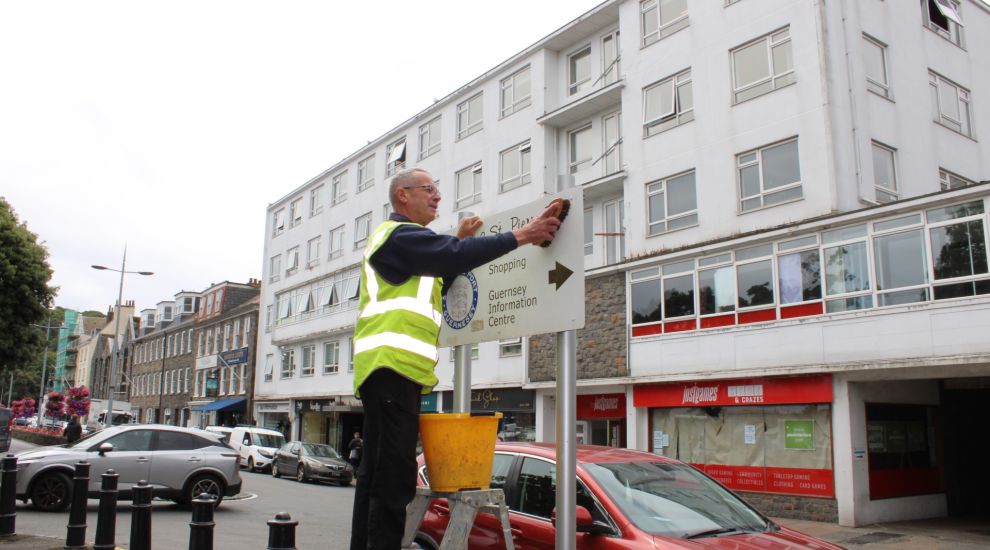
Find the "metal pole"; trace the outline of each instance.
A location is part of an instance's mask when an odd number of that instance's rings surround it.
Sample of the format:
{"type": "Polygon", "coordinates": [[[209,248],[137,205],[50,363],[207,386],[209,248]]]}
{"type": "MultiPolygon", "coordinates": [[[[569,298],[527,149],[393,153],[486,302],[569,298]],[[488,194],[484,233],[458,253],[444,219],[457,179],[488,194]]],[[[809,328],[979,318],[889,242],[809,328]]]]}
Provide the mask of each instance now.
{"type": "Polygon", "coordinates": [[[115,550],[115,534],[119,475],[113,469],[109,469],[101,476],[102,482],[100,494],[96,534],[93,550],[115,550]]]}
{"type": "Polygon", "coordinates": [[[16,489],[17,467],[17,458],[12,454],[7,454],[2,460],[2,471],[0,471],[0,537],[13,536],[15,533],[16,519],[16,489]]]}
{"type": "Polygon", "coordinates": [[[132,516],[130,536],[130,550],[151,550],[152,518],[152,487],[144,480],[140,480],[133,490],[132,505],[132,516]]]}
{"type": "Polygon", "coordinates": [[[121,313],[122,292],[124,280],[126,261],[126,245],[125,243],[120,273],[120,278],[115,315],[115,326],[113,336],[113,353],[109,381],[107,407],[104,424],[107,428],[112,426],[114,390],[118,356],[118,348],[119,328],[121,313]]]}
{"type": "Polygon", "coordinates": [[[45,383],[47,363],[48,348],[48,344],[50,336],[51,322],[51,314],[50,314],[46,328],[46,333],[44,350],[43,355],[43,366],[41,378],[41,386],[39,396],[36,404],[38,408],[36,417],[37,417],[36,425],[41,428],[42,422],[43,412],[41,408],[45,391],[45,383]]]}
{"type": "Polygon", "coordinates": [[[454,346],[455,366],[453,386],[453,412],[458,413],[471,413],[471,344],[454,346]]]}
{"type": "Polygon", "coordinates": [[[215,497],[206,493],[202,493],[195,498],[192,502],[192,520],[190,526],[189,550],[213,550],[214,519],[215,497]]]}
{"type": "Polygon", "coordinates": [[[295,541],[295,531],[299,521],[292,520],[290,515],[286,512],[278,512],[273,520],[268,520],[269,532],[269,540],[267,550],[296,550],[295,541]]]}
{"type": "Polygon", "coordinates": [[[64,549],[86,549],[85,536],[87,528],[87,494],[90,477],[91,464],[84,460],[80,460],[75,465],[71,504],[65,544],[64,549]]]}
{"type": "Polygon", "coordinates": [[[568,330],[556,334],[557,367],[556,400],[556,452],[557,476],[555,545],[558,550],[573,549],[576,544],[576,372],[576,330],[568,330]]]}
{"type": "Polygon", "coordinates": [[[12,390],[13,386],[14,376],[13,372],[11,372],[10,376],[9,391],[8,389],[7,400],[8,400],[6,404],[9,406],[11,401],[12,401],[12,390]]]}

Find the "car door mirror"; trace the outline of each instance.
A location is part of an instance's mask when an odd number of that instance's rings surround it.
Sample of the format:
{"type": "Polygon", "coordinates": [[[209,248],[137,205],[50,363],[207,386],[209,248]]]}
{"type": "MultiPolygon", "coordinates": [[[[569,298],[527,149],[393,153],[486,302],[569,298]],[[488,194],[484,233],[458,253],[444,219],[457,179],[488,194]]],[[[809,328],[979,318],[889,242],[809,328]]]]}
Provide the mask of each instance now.
{"type": "MultiPolygon", "coordinates": [[[[580,533],[595,534],[613,534],[613,529],[609,525],[601,521],[594,520],[590,511],[585,507],[579,505],[575,507],[576,532],[580,533]]],[[[552,512],[551,519],[552,524],[556,527],[557,511],[555,507],[552,512]]]]}
{"type": "Polygon", "coordinates": [[[114,447],[112,443],[106,442],[99,445],[98,451],[99,455],[103,456],[107,453],[113,451],[114,447]]]}

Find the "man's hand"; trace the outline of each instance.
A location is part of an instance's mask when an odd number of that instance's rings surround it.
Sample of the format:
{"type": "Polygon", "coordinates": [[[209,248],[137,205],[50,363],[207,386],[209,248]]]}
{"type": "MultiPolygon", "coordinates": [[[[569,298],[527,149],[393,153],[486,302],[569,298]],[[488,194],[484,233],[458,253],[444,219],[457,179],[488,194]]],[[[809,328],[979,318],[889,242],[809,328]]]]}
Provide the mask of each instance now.
{"type": "Polygon", "coordinates": [[[516,229],[512,231],[515,236],[519,246],[526,244],[539,244],[553,239],[555,234],[559,228],[561,221],[554,215],[560,210],[548,205],[540,215],[532,220],[520,229],[516,229]]]}
{"type": "Polygon", "coordinates": [[[476,234],[483,224],[483,222],[480,216],[474,215],[465,217],[460,220],[458,225],[457,236],[458,239],[464,239],[476,234]]]}

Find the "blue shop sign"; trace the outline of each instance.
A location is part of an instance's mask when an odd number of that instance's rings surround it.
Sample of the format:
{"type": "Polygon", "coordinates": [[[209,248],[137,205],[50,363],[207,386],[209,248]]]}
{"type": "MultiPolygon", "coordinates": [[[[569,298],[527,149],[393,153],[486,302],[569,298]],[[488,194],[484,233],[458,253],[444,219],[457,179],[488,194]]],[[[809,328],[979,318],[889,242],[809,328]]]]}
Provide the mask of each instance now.
{"type": "Polygon", "coordinates": [[[248,358],[248,347],[244,347],[237,350],[232,350],[218,354],[217,366],[225,366],[246,363],[248,358]]]}
{"type": "Polygon", "coordinates": [[[433,392],[429,394],[421,396],[421,412],[438,412],[439,410],[438,404],[439,404],[438,396],[438,392],[433,392]]]}

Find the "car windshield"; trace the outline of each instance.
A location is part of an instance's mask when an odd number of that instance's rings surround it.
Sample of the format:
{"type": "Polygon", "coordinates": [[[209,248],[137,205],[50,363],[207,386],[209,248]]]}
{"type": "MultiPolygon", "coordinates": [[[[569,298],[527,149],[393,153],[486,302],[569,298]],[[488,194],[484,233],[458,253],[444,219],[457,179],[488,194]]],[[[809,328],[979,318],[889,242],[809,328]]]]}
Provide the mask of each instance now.
{"type": "Polygon", "coordinates": [[[610,497],[639,529],[656,535],[682,537],[737,532],[757,532],[773,528],[760,515],[727,490],[688,465],[658,462],[586,463],[585,468],[610,497]]]}
{"type": "Polygon", "coordinates": [[[64,446],[68,447],[88,447],[90,440],[96,436],[101,434],[106,435],[102,430],[96,430],[83,435],[77,440],[64,446]]]}
{"type": "Polygon", "coordinates": [[[284,438],[280,435],[275,435],[260,433],[256,433],[254,436],[256,445],[261,447],[276,448],[280,448],[284,443],[284,438]]]}
{"type": "Polygon", "coordinates": [[[339,459],[340,457],[339,453],[334,449],[328,445],[320,444],[303,444],[304,451],[308,456],[339,459]]]}

